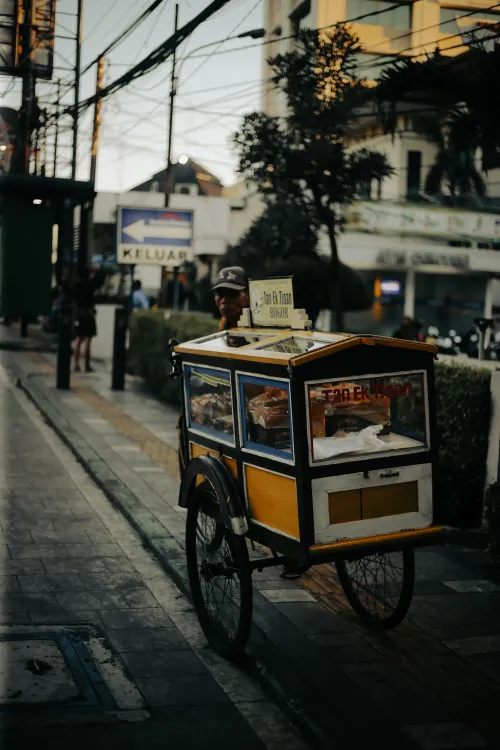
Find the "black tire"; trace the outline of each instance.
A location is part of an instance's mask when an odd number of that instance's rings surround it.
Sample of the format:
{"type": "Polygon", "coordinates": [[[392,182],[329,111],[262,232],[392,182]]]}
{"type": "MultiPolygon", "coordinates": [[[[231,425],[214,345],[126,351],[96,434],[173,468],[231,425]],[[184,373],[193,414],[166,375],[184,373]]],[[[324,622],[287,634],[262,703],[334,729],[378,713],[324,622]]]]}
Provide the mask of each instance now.
{"type": "Polygon", "coordinates": [[[217,520],[217,508],[219,501],[212,487],[207,481],[195,488],[189,498],[186,526],[186,552],[188,573],[193,603],[201,626],[208,641],[217,652],[229,660],[235,660],[242,655],[250,633],[252,618],[253,593],[248,551],[245,537],[235,535],[217,520]]]}
{"type": "Polygon", "coordinates": [[[382,552],[358,558],[350,558],[335,562],[338,576],[346,596],[353,609],[363,621],[373,627],[383,630],[391,629],[400,624],[407,614],[412,600],[415,577],[415,562],[413,548],[389,552],[382,552]]]}

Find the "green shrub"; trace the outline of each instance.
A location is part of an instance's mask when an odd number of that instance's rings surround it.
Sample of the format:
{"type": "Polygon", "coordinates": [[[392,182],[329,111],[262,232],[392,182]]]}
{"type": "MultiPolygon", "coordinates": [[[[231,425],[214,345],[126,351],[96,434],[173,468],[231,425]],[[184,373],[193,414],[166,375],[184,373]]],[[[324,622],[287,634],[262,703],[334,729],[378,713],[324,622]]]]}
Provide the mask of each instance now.
{"type": "Polygon", "coordinates": [[[127,357],[127,373],[142,377],[150,390],[166,401],[180,403],[179,380],[169,380],[170,365],[168,341],[174,337],[182,342],[208,335],[218,330],[219,321],[208,315],[199,313],[170,313],[164,310],[149,310],[145,311],[137,311],[131,316],[129,346],[127,357]]]}
{"type": "Polygon", "coordinates": [[[489,370],[438,362],[436,366],[437,416],[439,443],[439,469],[437,477],[437,486],[440,521],[450,525],[471,528],[479,526],[481,522],[482,504],[485,477],[490,417],[490,381],[491,375],[489,370]]]}

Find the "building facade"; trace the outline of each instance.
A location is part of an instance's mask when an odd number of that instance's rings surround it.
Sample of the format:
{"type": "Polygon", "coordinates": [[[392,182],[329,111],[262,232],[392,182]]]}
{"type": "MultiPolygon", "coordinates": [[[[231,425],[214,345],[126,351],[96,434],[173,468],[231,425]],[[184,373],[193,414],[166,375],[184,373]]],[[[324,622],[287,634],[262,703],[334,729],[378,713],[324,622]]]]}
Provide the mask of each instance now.
{"type": "MultiPolygon", "coordinates": [[[[490,201],[467,210],[458,210],[425,198],[423,194],[426,176],[436,157],[436,146],[412,130],[411,119],[402,123],[402,134],[396,138],[384,133],[375,119],[363,118],[359,128],[352,131],[349,145],[353,148],[364,147],[385,153],[394,170],[394,175],[383,182],[381,193],[375,192],[348,211],[346,230],[339,238],[339,252],[341,260],[359,271],[373,290],[373,308],[367,314],[348,314],[347,323],[352,330],[368,330],[387,335],[398,327],[404,314],[422,319],[425,327],[432,325],[442,329],[467,330],[482,313],[490,318],[500,301],[496,277],[500,275],[500,199],[500,169],[492,169],[486,176],[490,201]]],[[[471,39],[491,35],[491,26],[500,22],[500,6],[493,8],[490,0],[421,0],[397,3],[382,0],[266,0],[264,25],[274,41],[264,47],[262,73],[262,108],[269,116],[286,116],[286,101],[282,93],[269,85],[270,69],[267,60],[276,54],[291,51],[296,43],[293,37],[301,28],[326,29],[339,21],[352,21],[352,27],[360,42],[361,50],[357,59],[359,75],[369,83],[379,77],[383,67],[399,56],[421,57],[439,50],[442,55],[455,55],[465,52],[471,39]]],[[[322,250],[328,254],[328,243],[321,241],[322,250]]]]}

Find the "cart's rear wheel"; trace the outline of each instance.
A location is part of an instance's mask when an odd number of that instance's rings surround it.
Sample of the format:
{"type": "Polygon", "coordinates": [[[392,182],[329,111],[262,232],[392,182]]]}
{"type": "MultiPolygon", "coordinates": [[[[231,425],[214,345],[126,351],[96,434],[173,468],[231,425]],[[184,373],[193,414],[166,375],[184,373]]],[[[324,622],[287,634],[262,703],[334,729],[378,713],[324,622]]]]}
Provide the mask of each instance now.
{"type": "Polygon", "coordinates": [[[242,654],[249,636],[252,619],[252,586],[248,552],[245,537],[236,535],[226,528],[216,519],[221,517],[217,511],[219,501],[212,487],[207,481],[194,489],[189,499],[186,526],[186,550],[188,573],[193,602],[200,624],[209,642],[217,652],[229,659],[235,659],[242,654]]]}
{"type": "Polygon", "coordinates": [[[337,573],[347,598],[355,611],[365,622],[380,629],[389,629],[399,625],[406,615],[410,606],[413,594],[415,575],[414,551],[409,549],[376,553],[355,559],[350,558],[336,562],[337,573]]]}

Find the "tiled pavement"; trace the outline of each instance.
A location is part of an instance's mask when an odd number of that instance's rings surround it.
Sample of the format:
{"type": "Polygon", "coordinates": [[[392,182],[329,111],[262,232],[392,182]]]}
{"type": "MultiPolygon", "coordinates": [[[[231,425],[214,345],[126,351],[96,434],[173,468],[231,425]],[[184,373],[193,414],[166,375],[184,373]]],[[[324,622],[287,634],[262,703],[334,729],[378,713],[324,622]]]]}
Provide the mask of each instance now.
{"type": "MultiPolygon", "coordinates": [[[[487,567],[481,551],[438,547],[417,551],[417,586],[407,622],[393,632],[381,635],[365,630],[347,606],[331,565],[314,568],[298,583],[282,581],[274,569],[255,575],[255,609],[251,651],[273,680],[285,688],[290,703],[320,730],[316,741],[324,747],[355,748],[475,748],[500,746],[500,723],[498,716],[500,689],[500,573],[487,567]]],[[[107,373],[74,379],[72,393],[59,394],[52,387],[51,360],[46,357],[46,377],[40,374],[41,355],[15,355],[15,366],[34,376],[26,380],[28,388],[71,434],[70,442],[92,469],[99,457],[110,472],[104,478],[133,522],[141,527],[157,554],[166,556],[180,583],[185,582],[183,547],[184,517],[177,505],[175,410],[156,401],[131,382],[126,393],[111,393],[107,373]]]]}
{"type": "Polygon", "coordinates": [[[234,748],[236,738],[241,750],[277,750],[282,747],[304,750],[308,747],[281,712],[254,681],[207,649],[190,604],[143,545],[122,515],[114,508],[40,416],[33,404],[11,383],[0,366],[0,656],[0,747],[15,750],[39,743],[53,748],[143,750],[174,748],[234,748]],[[65,706],[61,703],[63,691],[72,695],[73,683],[62,666],[51,689],[50,672],[58,669],[59,648],[50,643],[80,634],[94,661],[87,671],[97,667],[90,690],[110,693],[109,703],[85,711],[81,695],[65,706]],[[19,666],[14,657],[20,648],[34,655],[19,666]]]}

